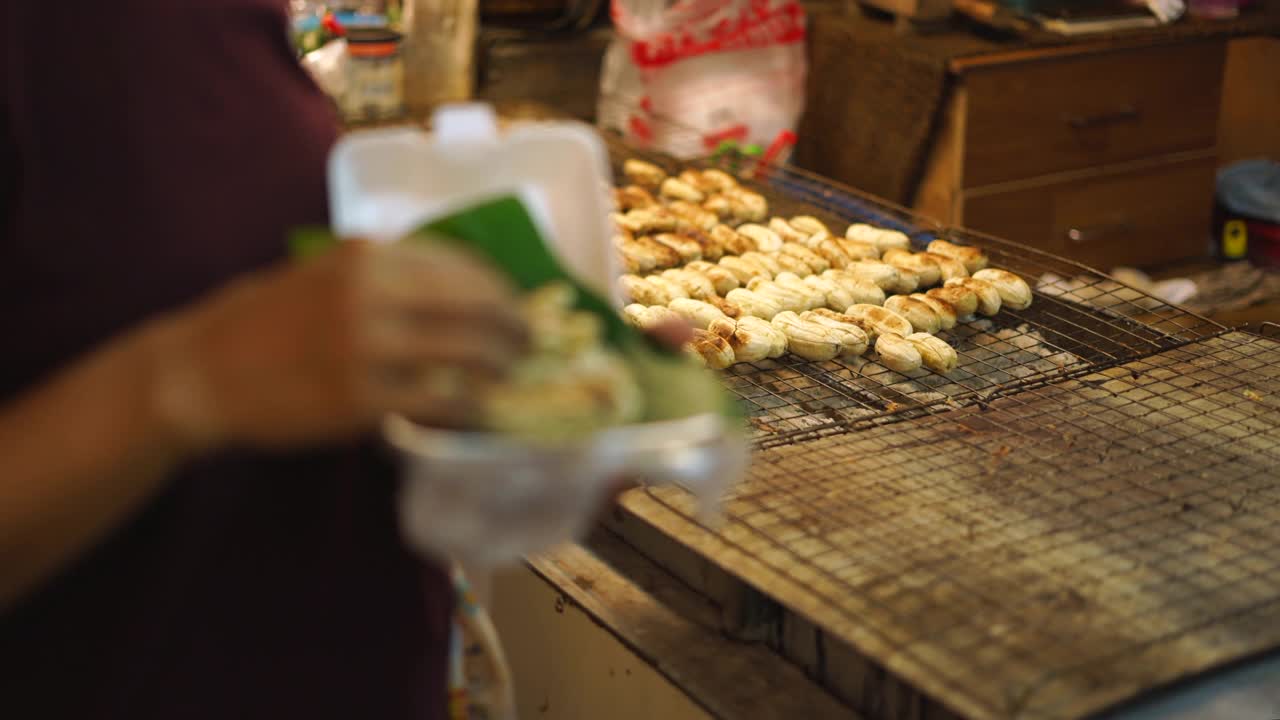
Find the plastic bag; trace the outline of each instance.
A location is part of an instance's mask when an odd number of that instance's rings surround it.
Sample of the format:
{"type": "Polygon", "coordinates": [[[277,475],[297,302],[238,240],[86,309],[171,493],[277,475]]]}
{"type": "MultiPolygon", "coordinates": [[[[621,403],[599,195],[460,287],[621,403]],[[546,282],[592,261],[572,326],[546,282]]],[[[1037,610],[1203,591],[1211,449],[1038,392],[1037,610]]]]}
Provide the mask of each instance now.
{"type": "Polygon", "coordinates": [[[612,13],[618,34],[606,53],[602,74],[600,103],[597,116],[602,127],[620,131],[630,143],[686,158],[709,154],[725,142],[771,146],[780,137],[792,137],[803,108],[806,66],[804,42],[806,36],[804,11],[796,0],[681,0],[667,7],[664,0],[612,0],[612,13]]]}

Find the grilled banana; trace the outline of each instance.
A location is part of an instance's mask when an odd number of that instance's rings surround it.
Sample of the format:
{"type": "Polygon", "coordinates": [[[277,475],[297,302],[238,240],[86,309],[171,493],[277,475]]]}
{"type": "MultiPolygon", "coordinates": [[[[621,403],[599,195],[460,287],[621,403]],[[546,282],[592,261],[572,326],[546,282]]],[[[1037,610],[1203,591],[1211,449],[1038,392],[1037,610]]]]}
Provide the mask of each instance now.
{"type": "Polygon", "coordinates": [[[675,312],[664,306],[645,306],[637,304],[632,304],[624,307],[623,312],[624,318],[633,325],[644,330],[649,330],[670,322],[683,322],[682,318],[675,312]]]}
{"type": "Polygon", "coordinates": [[[771,278],[784,270],[775,257],[777,253],[749,252],[742,255],[742,258],[758,265],[765,269],[765,270],[771,278]]]}
{"type": "Polygon", "coordinates": [[[813,268],[806,262],[795,256],[778,252],[770,255],[782,272],[790,272],[799,275],[808,275],[813,273],[813,268]]]}
{"type": "Polygon", "coordinates": [[[716,320],[707,327],[708,332],[723,338],[729,342],[734,354],[735,362],[754,362],[767,358],[772,349],[772,338],[752,331],[748,328],[741,330],[736,322],[723,320],[716,320]]]}
{"type": "Polygon", "coordinates": [[[857,304],[847,308],[844,314],[854,319],[869,335],[874,337],[888,333],[904,337],[914,332],[911,323],[900,315],[883,307],[866,304],[857,304]]]}
{"type": "Polygon", "coordinates": [[[726,253],[738,255],[757,250],[756,243],[726,225],[718,225],[710,231],[711,237],[722,244],[726,253]]]}
{"type": "Polygon", "coordinates": [[[791,218],[787,223],[796,230],[810,236],[820,233],[831,234],[826,225],[816,218],[809,216],[797,216],[791,218]]]}
{"type": "Polygon", "coordinates": [[[629,185],[620,189],[616,189],[614,193],[615,202],[619,208],[626,211],[657,206],[658,202],[649,191],[637,185],[629,185]]]}
{"type": "Polygon", "coordinates": [[[655,165],[638,159],[629,159],[624,162],[623,171],[625,176],[633,183],[651,190],[656,190],[667,177],[665,172],[655,165]]]}
{"type": "Polygon", "coordinates": [[[808,234],[801,231],[791,226],[785,219],[779,217],[775,217],[770,219],[768,227],[786,242],[795,243],[802,243],[808,238],[808,234]]]}
{"type": "Polygon", "coordinates": [[[934,288],[927,291],[926,295],[949,304],[955,309],[957,320],[962,321],[972,318],[978,307],[978,296],[971,290],[965,287],[945,286],[941,288],[934,288]]]}
{"type": "Polygon", "coordinates": [[[895,294],[908,294],[914,292],[921,287],[921,283],[919,275],[910,268],[900,264],[892,263],[886,263],[898,270],[899,275],[897,283],[886,291],[895,294]]]}
{"type": "Polygon", "coordinates": [[[853,304],[860,304],[883,305],[886,298],[885,292],[873,282],[855,274],[839,270],[830,270],[822,274],[822,278],[835,283],[848,293],[852,300],[846,305],[833,309],[842,310],[853,304]]]}
{"type": "Polygon", "coordinates": [[[731,175],[721,170],[712,168],[701,171],[701,183],[700,187],[708,188],[712,191],[719,192],[729,191],[739,188],[738,181],[731,175]]]}
{"type": "Polygon", "coordinates": [[[946,287],[960,287],[968,289],[976,295],[978,300],[976,309],[978,313],[988,317],[996,315],[1001,307],[1001,297],[997,289],[993,284],[973,277],[950,280],[946,283],[946,287]]]}
{"type": "Polygon", "coordinates": [[[987,268],[978,271],[972,276],[976,279],[985,281],[995,286],[1000,295],[1003,305],[1014,310],[1024,310],[1032,304],[1032,291],[1028,284],[1019,276],[1009,271],[987,268]]]}
{"type": "Polygon", "coordinates": [[[819,255],[800,243],[790,242],[785,242],[780,250],[780,254],[790,256],[800,260],[811,268],[811,272],[818,273],[824,272],[831,267],[830,263],[819,255]]]}
{"type": "Polygon", "coordinates": [[[797,312],[810,309],[808,295],[785,286],[777,284],[772,280],[756,279],[748,283],[747,289],[762,297],[772,300],[781,310],[797,312]]]}
{"type": "Polygon", "coordinates": [[[716,307],[730,319],[737,319],[743,316],[743,311],[738,305],[724,298],[716,297],[712,297],[707,301],[716,307]]]}
{"type": "Polygon", "coordinates": [[[824,306],[834,310],[842,310],[861,301],[858,297],[837,282],[822,276],[812,275],[803,278],[803,283],[824,299],[824,306]]]}
{"type": "Polygon", "coordinates": [[[892,248],[885,251],[882,257],[883,261],[914,273],[918,277],[918,287],[931,287],[940,283],[941,277],[941,272],[937,263],[924,254],[914,254],[907,250],[892,248]]]}
{"type": "Polygon", "coordinates": [[[908,296],[912,299],[917,300],[926,304],[933,309],[939,320],[941,330],[949,330],[955,327],[957,323],[957,314],[955,308],[949,303],[939,299],[919,293],[908,296]]]}
{"type": "Polygon", "coordinates": [[[865,331],[851,318],[840,319],[839,313],[822,313],[816,310],[801,313],[799,317],[805,321],[828,328],[835,332],[835,336],[841,343],[841,356],[850,357],[857,357],[866,352],[869,342],[869,338],[865,331]]]}
{"type": "Polygon", "coordinates": [[[700,246],[702,259],[711,262],[717,262],[725,253],[725,248],[720,239],[708,232],[696,229],[687,229],[683,232],[683,236],[695,242],[700,246]]]}
{"type": "Polygon", "coordinates": [[[680,263],[702,259],[701,246],[695,241],[674,233],[659,233],[651,236],[653,240],[673,250],[678,254],[680,263]]]}
{"type": "Polygon", "coordinates": [[[936,372],[944,374],[948,373],[955,369],[958,363],[958,357],[955,350],[943,340],[923,332],[910,335],[904,338],[915,346],[921,357],[924,366],[936,372]]]}
{"type": "Polygon", "coordinates": [[[880,251],[874,244],[866,242],[835,237],[833,239],[839,244],[844,253],[850,257],[852,261],[865,260],[878,260],[880,257],[880,251]]]}
{"type": "Polygon", "coordinates": [[[736,256],[725,256],[718,262],[719,266],[733,274],[740,284],[745,284],[755,277],[772,277],[767,269],[749,260],[736,256]]]}
{"type": "Polygon", "coordinates": [[[663,271],[661,276],[680,285],[688,294],[690,298],[705,300],[718,294],[712,282],[707,276],[686,268],[680,269],[671,269],[663,271]]]}
{"type": "Polygon", "coordinates": [[[687,290],[681,284],[660,275],[651,275],[644,278],[646,281],[662,290],[666,294],[669,299],[668,301],[680,298],[687,298],[689,295],[687,290]]]}
{"type": "Polygon", "coordinates": [[[809,239],[809,248],[828,263],[831,268],[840,269],[847,267],[853,260],[836,240],[829,236],[821,238],[817,234],[809,239]]]}
{"type": "Polygon", "coordinates": [[[770,358],[778,358],[787,351],[787,340],[786,335],[779,331],[767,320],[752,316],[745,316],[738,319],[735,331],[737,342],[744,344],[757,338],[762,338],[769,344],[765,357],[770,358]],[[737,337],[745,333],[747,336],[737,337]]]}
{"type": "Polygon", "coordinates": [[[683,170],[677,177],[681,181],[695,188],[706,195],[718,191],[718,188],[707,183],[700,171],[691,168],[683,170]]]}
{"type": "Polygon", "coordinates": [[[969,272],[962,262],[949,257],[929,252],[921,253],[921,255],[930,259],[939,267],[941,279],[944,282],[951,279],[969,277],[969,272]]]}
{"type": "Polygon", "coordinates": [[[867,242],[873,244],[882,254],[885,250],[896,248],[910,250],[910,239],[904,234],[897,231],[887,230],[864,224],[853,224],[846,231],[846,239],[867,242]]]}
{"type": "Polygon", "coordinates": [[[734,352],[730,344],[726,339],[703,330],[694,330],[694,337],[686,346],[686,351],[702,361],[706,367],[717,370],[724,369],[732,365],[735,360],[734,352]]]}
{"type": "Polygon", "coordinates": [[[615,217],[617,224],[621,227],[638,235],[656,232],[670,232],[676,229],[678,218],[666,208],[655,206],[630,210],[623,214],[615,217]]]}
{"type": "Polygon", "coordinates": [[[932,334],[938,332],[941,328],[941,321],[936,312],[927,304],[907,296],[895,295],[885,301],[884,307],[897,313],[908,320],[915,331],[932,334]]]}
{"type": "Polygon", "coordinates": [[[845,235],[846,239],[874,244],[874,239],[880,233],[880,229],[868,224],[856,223],[848,226],[845,235]]]}
{"type": "MultiPolygon", "coordinates": [[[[710,333],[731,341],[733,336],[736,331],[736,321],[725,318],[716,318],[711,321],[704,330],[710,333]]],[[[735,351],[735,357],[737,357],[736,349],[735,351]]]]}
{"type": "Polygon", "coordinates": [[[720,219],[715,213],[705,209],[700,205],[684,201],[678,200],[668,203],[667,208],[681,220],[701,231],[707,232],[720,224],[720,219]]]}
{"type": "Polygon", "coordinates": [[[715,306],[703,301],[691,299],[675,299],[667,306],[694,327],[700,329],[706,329],[715,320],[728,320],[724,313],[715,306]]]}
{"type": "Polygon", "coordinates": [[[615,240],[615,245],[622,259],[623,264],[627,271],[633,273],[649,272],[657,267],[659,260],[654,253],[633,239],[623,236],[618,236],[615,240]]]}
{"type": "Polygon", "coordinates": [[[843,270],[855,277],[871,282],[887,292],[899,286],[902,282],[901,272],[891,265],[875,260],[864,260],[853,263],[843,270]]]}
{"type": "Polygon", "coordinates": [[[666,305],[673,299],[665,288],[659,286],[645,278],[630,274],[619,277],[619,286],[624,302],[637,303],[648,306],[655,305],[666,305]]]}
{"type": "Polygon", "coordinates": [[[682,200],[694,203],[700,203],[705,200],[705,194],[693,186],[679,179],[670,177],[661,182],[659,196],[673,200],[682,200]]]}
{"type": "Polygon", "coordinates": [[[769,208],[766,199],[760,194],[737,187],[722,190],[721,194],[727,197],[731,205],[733,216],[737,221],[755,223],[763,221],[768,215],[769,208]]]}
{"type": "Polygon", "coordinates": [[[733,289],[739,287],[741,283],[733,273],[726,269],[706,260],[701,260],[688,263],[685,269],[699,273],[706,277],[712,284],[716,294],[723,296],[733,289]]]}
{"type": "Polygon", "coordinates": [[[756,224],[749,223],[738,227],[737,232],[753,241],[760,252],[775,252],[781,249],[784,240],[780,235],[769,228],[756,224]]]}
{"type": "Polygon", "coordinates": [[[621,313],[624,320],[629,324],[638,328],[645,328],[642,323],[647,306],[636,303],[632,303],[624,306],[621,313]]]}
{"type": "Polygon", "coordinates": [[[787,337],[788,351],[804,359],[814,361],[828,361],[839,355],[843,348],[840,335],[830,328],[802,320],[796,313],[788,311],[777,314],[772,321],[773,326],[787,337]]]}
{"type": "Polygon", "coordinates": [[[826,294],[800,277],[792,273],[781,273],[773,279],[775,283],[795,292],[806,299],[806,310],[824,306],[828,304],[828,298],[826,294]]]}
{"type": "Polygon", "coordinates": [[[772,320],[782,309],[775,300],[744,288],[731,290],[725,299],[738,306],[743,314],[757,317],[767,320],[772,320]]]}
{"type": "Polygon", "coordinates": [[[705,210],[714,214],[722,221],[732,218],[733,214],[733,207],[729,199],[718,193],[709,195],[700,207],[705,210]]]}
{"type": "Polygon", "coordinates": [[[987,267],[988,263],[988,258],[979,248],[954,244],[944,240],[938,239],[931,242],[928,247],[929,252],[951,257],[963,263],[968,271],[972,274],[987,267]]]}
{"type": "Polygon", "coordinates": [[[682,261],[679,253],[670,247],[655,240],[651,236],[643,235],[634,238],[632,242],[643,248],[655,258],[657,268],[667,268],[679,265],[682,261]]]}
{"type": "Polygon", "coordinates": [[[892,370],[903,373],[913,372],[921,367],[923,360],[920,352],[915,345],[904,337],[895,333],[884,333],[879,336],[875,342],[875,349],[881,364],[892,370]]]}

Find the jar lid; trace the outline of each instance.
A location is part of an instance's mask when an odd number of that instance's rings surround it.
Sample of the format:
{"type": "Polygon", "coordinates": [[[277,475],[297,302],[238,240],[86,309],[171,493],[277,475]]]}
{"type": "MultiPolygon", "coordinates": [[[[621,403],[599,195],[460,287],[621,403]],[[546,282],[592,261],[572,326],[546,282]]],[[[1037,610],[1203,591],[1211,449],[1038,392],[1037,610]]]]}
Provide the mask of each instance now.
{"type": "Polygon", "coordinates": [[[359,44],[370,44],[397,43],[401,41],[403,35],[387,27],[355,27],[347,29],[346,38],[348,43],[359,44]]]}
{"type": "Polygon", "coordinates": [[[386,28],[352,28],[347,31],[346,37],[348,54],[353,57],[368,58],[390,57],[396,54],[403,35],[386,28]]]}

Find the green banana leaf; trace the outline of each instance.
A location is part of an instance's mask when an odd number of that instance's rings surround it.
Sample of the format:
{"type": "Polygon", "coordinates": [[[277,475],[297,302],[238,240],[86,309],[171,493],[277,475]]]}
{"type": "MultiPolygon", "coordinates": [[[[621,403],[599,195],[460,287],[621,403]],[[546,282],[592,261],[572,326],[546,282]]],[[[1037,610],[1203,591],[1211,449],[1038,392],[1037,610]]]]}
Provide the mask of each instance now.
{"type": "MultiPolygon", "coordinates": [[[[646,394],[646,419],[651,421],[681,418],[707,412],[720,412],[738,421],[743,418],[742,409],[712,374],[695,365],[678,352],[662,346],[624,322],[610,304],[567,271],[549,248],[523,203],[515,196],[504,196],[464,209],[425,225],[411,236],[432,241],[454,242],[480,255],[504,271],[520,289],[531,290],[551,282],[565,282],[576,289],[576,308],[597,314],[604,323],[606,341],[624,354],[635,370],[646,394]]],[[[307,257],[322,253],[338,241],[328,229],[302,228],[290,236],[290,246],[294,256],[307,257]]]]}

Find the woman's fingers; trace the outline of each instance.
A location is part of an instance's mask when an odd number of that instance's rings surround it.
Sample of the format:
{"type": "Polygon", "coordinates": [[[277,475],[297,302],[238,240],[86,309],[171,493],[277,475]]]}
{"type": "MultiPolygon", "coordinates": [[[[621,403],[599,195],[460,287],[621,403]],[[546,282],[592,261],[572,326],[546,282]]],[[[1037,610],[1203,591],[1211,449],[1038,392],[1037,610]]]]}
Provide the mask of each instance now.
{"type": "Polygon", "coordinates": [[[435,366],[470,368],[488,375],[502,375],[525,350],[524,338],[506,328],[480,320],[454,316],[443,316],[440,321],[424,324],[401,317],[387,317],[371,319],[366,330],[366,350],[369,360],[376,365],[407,366],[427,368],[435,366]]]}
{"type": "Polygon", "coordinates": [[[683,321],[664,321],[647,332],[659,342],[673,349],[678,349],[693,338],[693,329],[689,324],[683,321]]]}

